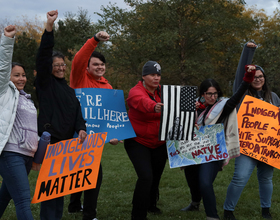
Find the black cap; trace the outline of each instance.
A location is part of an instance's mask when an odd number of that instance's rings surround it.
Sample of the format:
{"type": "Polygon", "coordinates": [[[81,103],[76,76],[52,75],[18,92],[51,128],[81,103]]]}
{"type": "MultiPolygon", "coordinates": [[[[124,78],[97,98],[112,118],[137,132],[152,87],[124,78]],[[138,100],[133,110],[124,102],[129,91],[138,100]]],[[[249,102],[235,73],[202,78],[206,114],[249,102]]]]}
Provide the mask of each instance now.
{"type": "Polygon", "coordinates": [[[151,74],[160,74],[161,76],[161,66],[155,61],[148,61],[148,63],[147,61],[143,67],[142,72],[142,76],[145,76],[151,74]]]}

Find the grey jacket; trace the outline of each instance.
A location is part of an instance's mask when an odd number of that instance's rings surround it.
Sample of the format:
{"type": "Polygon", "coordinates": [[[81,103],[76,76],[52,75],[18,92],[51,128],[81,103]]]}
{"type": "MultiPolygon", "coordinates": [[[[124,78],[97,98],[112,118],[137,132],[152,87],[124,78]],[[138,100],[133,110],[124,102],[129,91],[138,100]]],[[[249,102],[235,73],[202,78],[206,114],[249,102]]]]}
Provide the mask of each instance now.
{"type": "Polygon", "coordinates": [[[19,92],[15,86],[10,80],[11,68],[12,57],[13,53],[14,39],[7,37],[2,34],[0,45],[0,155],[10,135],[12,129],[16,114],[18,101],[19,97],[19,92]]]}

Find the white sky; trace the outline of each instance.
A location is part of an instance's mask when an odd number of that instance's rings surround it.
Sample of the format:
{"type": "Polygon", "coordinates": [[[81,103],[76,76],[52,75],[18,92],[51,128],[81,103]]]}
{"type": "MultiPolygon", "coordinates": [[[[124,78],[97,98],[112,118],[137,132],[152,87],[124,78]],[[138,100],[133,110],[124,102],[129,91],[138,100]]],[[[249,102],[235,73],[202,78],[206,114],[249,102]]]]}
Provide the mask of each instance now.
{"type": "MultiPolygon", "coordinates": [[[[107,6],[109,2],[116,3],[118,7],[124,8],[128,8],[128,7],[123,0],[46,0],[0,0],[0,21],[6,19],[9,21],[17,20],[23,16],[27,16],[32,21],[36,16],[44,21],[46,12],[55,9],[59,10],[59,19],[63,19],[63,14],[68,11],[75,13],[77,13],[79,7],[83,9],[87,9],[93,21],[98,21],[96,20],[100,17],[94,14],[94,12],[100,12],[101,5],[107,6]]],[[[248,7],[255,5],[257,9],[264,9],[267,15],[272,15],[274,10],[279,6],[278,0],[245,0],[248,7]]]]}

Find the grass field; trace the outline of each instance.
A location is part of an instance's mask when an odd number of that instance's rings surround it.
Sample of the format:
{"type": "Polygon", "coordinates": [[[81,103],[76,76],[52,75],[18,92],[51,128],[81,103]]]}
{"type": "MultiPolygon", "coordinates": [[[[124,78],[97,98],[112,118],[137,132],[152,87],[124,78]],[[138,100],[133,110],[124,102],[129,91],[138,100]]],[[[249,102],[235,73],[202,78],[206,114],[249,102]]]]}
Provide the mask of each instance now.
{"type": "MultiPolygon", "coordinates": [[[[124,149],[123,144],[113,146],[107,144],[104,148],[102,159],[103,173],[103,181],[100,192],[99,197],[97,213],[98,220],[130,220],[131,204],[132,197],[135,184],[137,178],[132,165],[124,149]]],[[[169,169],[169,163],[167,162],[160,184],[160,199],[157,206],[164,212],[160,215],[154,215],[148,214],[148,220],[174,220],[178,219],[183,220],[185,219],[196,220],[206,219],[203,206],[201,204],[199,212],[181,212],[180,209],[186,206],[190,203],[190,196],[189,189],[184,178],[184,174],[179,168],[173,169],[169,169]]],[[[261,219],[261,211],[258,190],[258,184],[256,174],[256,169],[252,175],[242,194],[235,211],[235,215],[238,220],[261,219]]],[[[234,168],[234,160],[231,160],[221,173],[220,171],[214,183],[218,212],[222,220],[223,212],[223,203],[226,195],[226,191],[232,177],[234,168]]],[[[274,185],[274,190],[272,200],[271,212],[275,220],[280,219],[280,186],[278,182],[280,174],[279,170],[275,169],[273,181],[274,185]]],[[[1,219],[6,220],[16,220],[15,208],[12,200],[1,219]]],[[[67,208],[69,201],[69,196],[66,196],[65,199],[63,220],[83,219],[81,214],[76,214],[68,215],[67,208]]],[[[31,188],[31,196],[33,196],[33,192],[35,188],[36,180],[38,173],[32,170],[29,176],[31,188]]],[[[31,204],[32,212],[35,219],[39,220],[39,216],[40,204],[31,204]]],[[[2,181],[0,176],[0,183],[2,181]]]]}

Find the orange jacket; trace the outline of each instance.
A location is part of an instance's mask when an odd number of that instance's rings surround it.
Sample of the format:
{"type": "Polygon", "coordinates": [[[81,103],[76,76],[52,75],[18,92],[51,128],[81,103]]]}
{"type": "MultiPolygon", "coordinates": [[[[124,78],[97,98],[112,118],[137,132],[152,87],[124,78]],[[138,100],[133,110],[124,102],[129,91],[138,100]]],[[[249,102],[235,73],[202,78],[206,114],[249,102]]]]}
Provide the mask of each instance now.
{"type": "Polygon", "coordinates": [[[112,89],[112,87],[104,77],[103,78],[102,76],[100,80],[95,80],[95,78],[87,71],[88,61],[89,60],[92,53],[95,49],[98,43],[94,38],[89,39],[83,46],[76,54],[72,63],[72,68],[70,78],[70,87],[75,88],[73,89],[80,88],[97,88],[112,89]]]}

